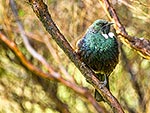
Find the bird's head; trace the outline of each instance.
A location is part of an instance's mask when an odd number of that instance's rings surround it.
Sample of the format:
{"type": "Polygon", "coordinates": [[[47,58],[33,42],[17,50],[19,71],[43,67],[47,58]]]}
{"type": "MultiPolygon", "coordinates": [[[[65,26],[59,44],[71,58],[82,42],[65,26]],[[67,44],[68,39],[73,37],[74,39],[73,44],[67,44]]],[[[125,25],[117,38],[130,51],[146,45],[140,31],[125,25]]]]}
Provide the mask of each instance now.
{"type": "Polygon", "coordinates": [[[105,34],[108,34],[110,31],[110,26],[114,23],[110,22],[106,21],[106,20],[99,19],[95,21],[90,27],[91,30],[92,28],[92,31],[97,32],[101,32],[105,34]]]}

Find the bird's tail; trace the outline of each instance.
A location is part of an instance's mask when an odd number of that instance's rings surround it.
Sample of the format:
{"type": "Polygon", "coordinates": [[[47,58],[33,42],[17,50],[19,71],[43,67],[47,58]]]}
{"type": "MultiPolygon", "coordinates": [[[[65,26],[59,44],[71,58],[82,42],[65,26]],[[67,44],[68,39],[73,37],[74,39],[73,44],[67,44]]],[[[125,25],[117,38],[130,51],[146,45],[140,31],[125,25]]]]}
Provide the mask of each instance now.
{"type": "MultiPolygon", "coordinates": [[[[107,81],[106,86],[108,89],[109,91],[109,79],[108,75],[106,75],[98,73],[97,75],[96,73],[96,77],[101,81],[104,82],[106,78],[106,83],[107,81]]],[[[95,93],[94,98],[95,96],[96,101],[101,102],[101,101],[105,101],[100,93],[95,89],[95,93]]]]}

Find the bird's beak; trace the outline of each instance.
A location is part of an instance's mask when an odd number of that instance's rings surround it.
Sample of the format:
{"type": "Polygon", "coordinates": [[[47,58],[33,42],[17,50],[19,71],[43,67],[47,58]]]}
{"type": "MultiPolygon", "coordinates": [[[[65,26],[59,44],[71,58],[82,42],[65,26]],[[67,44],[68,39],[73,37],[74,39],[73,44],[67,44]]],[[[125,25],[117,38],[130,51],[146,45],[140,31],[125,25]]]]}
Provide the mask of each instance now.
{"type": "Polygon", "coordinates": [[[111,22],[108,22],[107,25],[109,25],[109,26],[115,23],[111,22]]]}

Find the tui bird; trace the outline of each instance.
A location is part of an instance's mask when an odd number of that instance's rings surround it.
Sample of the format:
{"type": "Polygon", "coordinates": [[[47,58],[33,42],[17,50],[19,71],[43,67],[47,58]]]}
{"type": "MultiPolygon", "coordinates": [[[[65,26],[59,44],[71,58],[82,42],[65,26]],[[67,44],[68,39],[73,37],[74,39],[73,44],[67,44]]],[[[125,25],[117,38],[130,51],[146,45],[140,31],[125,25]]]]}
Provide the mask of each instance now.
{"type": "MultiPolygon", "coordinates": [[[[106,86],[109,90],[109,82],[108,78],[110,74],[111,74],[118,62],[119,52],[118,48],[118,44],[114,34],[111,32],[110,31],[110,27],[113,23],[105,20],[99,19],[100,20],[96,20],[87,30],[84,36],[78,41],[77,46],[77,53],[80,57],[81,60],[86,64],[96,73],[96,77],[103,83],[102,87],[106,86]]],[[[101,102],[99,101],[104,101],[103,97],[100,94],[96,89],[95,92],[95,97],[96,101],[101,102]]]]}

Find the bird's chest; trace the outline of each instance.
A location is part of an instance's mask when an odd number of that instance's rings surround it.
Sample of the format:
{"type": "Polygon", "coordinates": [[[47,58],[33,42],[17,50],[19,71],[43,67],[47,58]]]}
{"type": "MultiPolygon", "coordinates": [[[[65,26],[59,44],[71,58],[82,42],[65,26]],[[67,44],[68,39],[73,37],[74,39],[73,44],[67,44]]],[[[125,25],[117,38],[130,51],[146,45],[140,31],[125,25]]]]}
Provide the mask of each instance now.
{"type": "Polygon", "coordinates": [[[80,54],[82,58],[83,61],[88,65],[95,71],[101,71],[103,73],[108,73],[112,71],[115,67],[118,62],[118,54],[119,54],[117,41],[115,40],[117,39],[108,37],[107,39],[103,36],[99,34],[95,35],[92,35],[87,37],[83,40],[84,44],[83,42],[81,49],[80,47],[81,51],[81,54],[80,54]]]}
{"type": "Polygon", "coordinates": [[[118,47],[114,47],[117,46],[118,46],[115,38],[110,38],[110,37],[106,39],[106,38],[101,35],[92,35],[92,36],[86,39],[85,40],[85,44],[82,45],[84,45],[83,50],[84,48],[86,52],[84,53],[90,56],[88,57],[92,56],[90,57],[94,59],[91,60],[98,60],[98,59],[100,60],[109,59],[109,57],[113,57],[112,56],[115,52],[118,47]]]}

